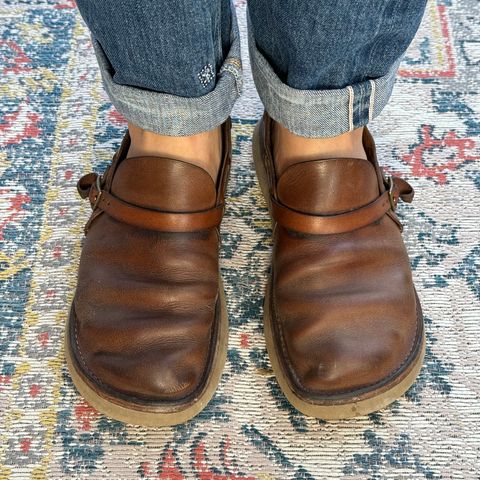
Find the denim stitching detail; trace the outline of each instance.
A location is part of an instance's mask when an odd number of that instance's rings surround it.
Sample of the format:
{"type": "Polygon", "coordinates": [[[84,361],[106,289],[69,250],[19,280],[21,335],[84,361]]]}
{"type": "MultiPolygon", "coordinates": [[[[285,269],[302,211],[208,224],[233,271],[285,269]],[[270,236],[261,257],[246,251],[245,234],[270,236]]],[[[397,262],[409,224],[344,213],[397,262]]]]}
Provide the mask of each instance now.
{"type": "Polygon", "coordinates": [[[371,85],[371,89],[369,107],[369,122],[371,122],[373,118],[374,106],[376,87],[375,81],[371,80],[369,80],[371,85]]]}
{"type": "Polygon", "coordinates": [[[196,75],[199,79],[204,88],[206,88],[211,82],[215,77],[213,66],[209,63],[203,67],[201,71],[196,75]]]}
{"type": "Polygon", "coordinates": [[[234,59],[227,59],[223,66],[221,67],[220,71],[220,75],[226,72],[231,74],[235,78],[237,91],[238,95],[242,94],[243,86],[243,81],[241,71],[241,64],[238,60],[234,59]]]}
{"type": "Polygon", "coordinates": [[[354,128],[353,123],[353,111],[354,95],[354,91],[352,87],[353,86],[347,86],[348,91],[349,95],[348,117],[349,123],[349,131],[353,131],[354,128]]]}

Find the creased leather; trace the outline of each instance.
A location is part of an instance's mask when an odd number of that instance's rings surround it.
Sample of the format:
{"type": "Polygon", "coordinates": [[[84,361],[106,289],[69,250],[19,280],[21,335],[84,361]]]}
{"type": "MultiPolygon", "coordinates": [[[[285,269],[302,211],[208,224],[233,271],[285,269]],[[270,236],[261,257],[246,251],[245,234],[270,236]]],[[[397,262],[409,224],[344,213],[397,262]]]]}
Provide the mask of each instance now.
{"type": "Polygon", "coordinates": [[[128,133],[108,169],[99,180],[103,192],[134,208],[133,212],[143,212],[145,224],[141,227],[111,214],[95,205],[98,194],[96,175],[88,174],[80,179],[77,189],[83,198],[91,197],[93,212],[88,224],[80,261],[77,288],[73,304],[74,320],[72,329],[74,356],[79,367],[97,388],[131,401],[181,403],[196,396],[209,375],[210,361],[217,340],[215,334],[218,324],[216,310],[219,293],[219,222],[201,224],[189,230],[189,213],[215,210],[222,207],[231,157],[230,120],[223,125],[224,156],[217,188],[208,173],[198,167],[178,160],[152,157],[125,158],[129,145],[128,133]],[[148,217],[166,214],[172,217],[185,215],[185,231],[163,231],[159,228],[148,228],[148,217]]]}
{"type": "MultiPolygon", "coordinates": [[[[279,205],[287,212],[300,212],[306,219],[301,229],[287,228],[274,210],[274,224],[270,305],[275,342],[282,368],[293,391],[308,401],[328,404],[329,399],[343,395],[347,399],[358,398],[366,392],[396,378],[408,365],[423,329],[421,315],[417,310],[417,303],[408,256],[402,239],[398,221],[388,201],[381,215],[365,225],[342,224],[341,233],[317,232],[311,230],[317,218],[330,217],[332,226],[351,213],[356,219],[364,207],[380,199],[388,199],[388,182],[381,173],[375,154],[373,139],[365,128],[364,143],[369,156],[368,160],[344,158],[308,161],[290,166],[278,179],[271,173],[269,179],[271,203],[279,205]]],[[[263,160],[268,173],[274,171],[270,140],[273,120],[265,113],[260,130],[263,160]]],[[[413,199],[413,190],[404,180],[396,179],[394,185],[394,207],[401,196],[406,202],[413,199]]]]}

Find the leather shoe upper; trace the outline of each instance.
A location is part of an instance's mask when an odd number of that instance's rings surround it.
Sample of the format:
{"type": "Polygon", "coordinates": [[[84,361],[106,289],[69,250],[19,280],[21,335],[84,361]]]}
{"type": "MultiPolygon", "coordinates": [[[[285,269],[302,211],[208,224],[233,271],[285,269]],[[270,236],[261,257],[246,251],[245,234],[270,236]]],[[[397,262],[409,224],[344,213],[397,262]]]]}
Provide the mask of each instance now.
{"type": "Polygon", "coordinates": [[[218,255],[219,239],[218,223],[223,209],[224,196],[230,161],[230,123],[224,125],[225,153],[217,187],[208,173],[199,167],[179,160],[153,157],[125,158],[129,143],[128,135],[102,180],[102,188],[98,189],[97,176],[87,176],[79,181],[79,190],[83,197],[89,195],[94,209],[88,224],[81,255],[76,293],[73,304],[74,322],[72,329],[73,347],[78,365],[90,380],[111,395],[123,395],[127,399],[150,401],[179,401],[195,394],[208,377],[218,321],[219,275],[218,255]],[[212,214],[218,220],[211,222],[212,214]]]}
{"type": "MultiPolygon", "coordinates": [[[[322,159],[297,163],[287,168],[279,178],[274,172],[269,179],[275,225],[273,239],[272,277],[270,294],[273,329],[282,367],[292,388],[302,397],[312,400],[363,392],[380,386],[402,372],[418,347],[422,325],[408,257],[401,235],[401,226],[393,210],[400,196],[410,202],[414,191],[401,179],[390,180],[397,194],[388,196],[388,181],[380,173],[371,136],[365,129],[364,142],[369,160],[344,158],[322,159]]],[[[275,172],[270,146],[271,119],[266,115],[263,120],[264,161],[270,164],[266,171],[275,172]]]]}

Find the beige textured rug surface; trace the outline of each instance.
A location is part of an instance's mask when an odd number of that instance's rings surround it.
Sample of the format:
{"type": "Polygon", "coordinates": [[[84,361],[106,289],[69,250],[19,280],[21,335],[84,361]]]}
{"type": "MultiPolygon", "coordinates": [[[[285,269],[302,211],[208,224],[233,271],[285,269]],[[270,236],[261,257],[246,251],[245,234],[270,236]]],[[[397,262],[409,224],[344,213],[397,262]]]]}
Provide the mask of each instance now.
{"type": "MultiPolygon", "coordinates": [[[[223,225],[223,269],[231,324],[227,367],[215,398],[198,418],[175,428],[141,428],[112,421],[93,410],[77,394],[66,371],[62,342],[64,324],[74,289],[83,226],[89,209],[76,195],[75,184],[80,175],[92,169],[102,171],[122,137],[126,125],[104,96],[88,34],[71,0],[0,0],[0,305],[0,479],[199,479],[203,480],[278,479],[478,479],[480,467],[480,341],[479,230],[480,204],[479,123],[480,7],[477,0],[431,0],[419,33],[404,59],[391,103],[371,127],[378,143],[380,161],[388,172],[402,174],[417,188],[414,204],[400,207],[415,278],[426,316],[427,358],[419,380],[404,397],[385,410],[359,419],[326,423],[300,415],[285,401],[271,372],[262,331],[262,300],[270,249],[268,217],[251,164],[251,133],[262,108],[252,83],[245,49],[245,93],[234,109],[234,160],[226,218],[223,225]]],[[[241,32],[245,34],[245,1],[237,1],[241,32]]]]}

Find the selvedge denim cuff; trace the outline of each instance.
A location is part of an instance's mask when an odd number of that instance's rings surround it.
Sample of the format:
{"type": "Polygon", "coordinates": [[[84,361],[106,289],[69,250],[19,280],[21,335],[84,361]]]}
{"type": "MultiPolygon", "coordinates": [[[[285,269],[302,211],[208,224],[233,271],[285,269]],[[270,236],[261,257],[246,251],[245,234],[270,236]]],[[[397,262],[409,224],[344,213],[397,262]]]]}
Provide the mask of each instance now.
{"type": "Polygon", "coordinates": [[[209,93],[199,97],[189,98],[118,84],[113,80],[110,63],[101,46],[93,37],[92,40],[100,69],[104,87],[111,101],[120,114],[124,116],[128,121],[146,130],[165,135],[176,136],[192,135],[213,129],[224,122],[230,114],[235,102],[242,92],[242,71],[239,30],[234,9],[232,8],[231,48],[217,76],[215,88],[209,93]]]}
{"type": "Polygon", "coordinates": [[[273,119],[295,134],[306,137],[324,138],[337,136],[365,125],[374,118],[380,114],[390,98],[401,58],[391,67],[387,74],[381,77],[352,85],[340,89],[318,90],[303,90],[292,88],[281,81],[267,60],[257,48],[250,21],[247,13],[248,27],[248,39],[250,59],[252,73],[256,88],[266,110],[273,119]]]}

